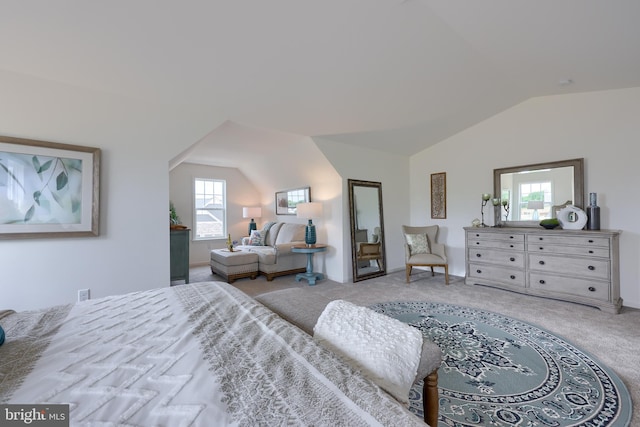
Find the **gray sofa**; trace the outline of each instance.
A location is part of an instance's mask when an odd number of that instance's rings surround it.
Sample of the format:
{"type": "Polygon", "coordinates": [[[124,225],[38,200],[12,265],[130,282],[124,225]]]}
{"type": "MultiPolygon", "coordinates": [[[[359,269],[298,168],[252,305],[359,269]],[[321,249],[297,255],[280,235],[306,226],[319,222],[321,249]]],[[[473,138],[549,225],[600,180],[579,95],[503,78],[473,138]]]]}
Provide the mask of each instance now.
{"type": "Polygon", "coordinates": [[[305,232],[305,224],[300,224],[281,222],[267,223],[260,232],[262,237],[262,244],[258,245],[250,244],[250,238],[245,236],[242,240],[242,244],[236,248],[248,252],[254,253],[258,255],[258,268],[260,273],[266,276],[268,281],[272,281],[274,277],[291,274],[305,272],[306,268],[307,258],[305,254],[297,253],[292,253],[291,248],[295,245],[305,244],[304,240],[305,232]]]}

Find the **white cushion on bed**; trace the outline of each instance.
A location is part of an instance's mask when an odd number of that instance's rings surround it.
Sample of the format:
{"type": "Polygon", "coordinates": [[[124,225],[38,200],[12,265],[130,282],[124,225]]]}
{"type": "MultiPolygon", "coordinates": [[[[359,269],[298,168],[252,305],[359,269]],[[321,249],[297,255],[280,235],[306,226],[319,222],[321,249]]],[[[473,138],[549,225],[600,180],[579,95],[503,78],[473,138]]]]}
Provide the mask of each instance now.
{"type": "Polygon", "coordinates": [[[421,355],[423,340],[420,331],[400,321],[376,312],[365,307],[361,307],[344,300],[336,300],[329,303],[320,316],[314,328],[314,338],[323,345],[352,362],[366,376],[403,403],[407,403],[410,389],[415,379],[421,355]]]}

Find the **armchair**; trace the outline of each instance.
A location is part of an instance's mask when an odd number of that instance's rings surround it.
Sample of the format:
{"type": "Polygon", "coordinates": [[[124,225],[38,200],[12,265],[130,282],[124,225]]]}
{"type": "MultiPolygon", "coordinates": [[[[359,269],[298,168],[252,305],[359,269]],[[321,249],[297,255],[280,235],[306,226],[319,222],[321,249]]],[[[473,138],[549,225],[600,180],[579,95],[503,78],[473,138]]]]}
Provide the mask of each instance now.
{"type": "Polygon", "coordinates": [[[431,268],[432,276],[434,275],[434,267],[443,267],[445,275],[445,283],[449,285],[448,268],[448,264],[446,254],[445,245],[436,242],[439,229],[438,225],[415,227],[402,225],[404,237],[406,276],[406,282],[409,284],[412,267],[417,266],[431,268]]]}

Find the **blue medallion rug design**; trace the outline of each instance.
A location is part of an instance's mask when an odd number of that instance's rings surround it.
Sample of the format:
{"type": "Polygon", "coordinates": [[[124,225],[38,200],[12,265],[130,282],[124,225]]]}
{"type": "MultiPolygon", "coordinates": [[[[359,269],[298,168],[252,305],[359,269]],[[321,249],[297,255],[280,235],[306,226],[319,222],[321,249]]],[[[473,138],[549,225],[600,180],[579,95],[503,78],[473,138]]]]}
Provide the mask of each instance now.
{"type": "MultiPolygon", "coordinates": [[[[431,302],[389,302],[370,306],[374,311],[388,315],[420,329],[424,336],[436,343],[443,350],[443,362],[439,371],[439,426],[521,426],[526,427],[605,426],[616,427],[629,425],[632,406],[630,396],[625,386],[616,374],[586,353],[547,331],[527,323],[495,313],[466,307],[431,302]]],[[[412,388],[410,398],[410,410],[422,418],[422,382],[412,388]]]]}

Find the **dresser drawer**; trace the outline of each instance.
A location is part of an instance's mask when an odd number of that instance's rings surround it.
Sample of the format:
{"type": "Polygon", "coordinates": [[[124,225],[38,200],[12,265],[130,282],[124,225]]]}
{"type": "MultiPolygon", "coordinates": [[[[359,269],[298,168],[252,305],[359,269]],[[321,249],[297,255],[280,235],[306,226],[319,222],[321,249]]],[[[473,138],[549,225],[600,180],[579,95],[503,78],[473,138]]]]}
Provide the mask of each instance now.
{"type": "Polygon", "coordinates": [[[524,252],[495,250],[487,249],[481,249],[469,248],[468,253],[469,262],[486,262],[512,268],[517,268],[522,269],[525,265],[524,261],[525,259],[524,252]]]}
{"type": "Polygon", "coordinates": [[[548,274],[532,272],[530,274],[529,287],[532,289],[572,295],[576,295],[587,298],[591,298],[606,301],[609,299],[609,288],[610,284],[607,282],[601,282],[584,279],[557,276],[548,274]]]}
{"type": "Polygon", "coordinates": [[[544,243],[535,243],[529,242],[527,245],[527,251],[531,253],[538,253],[561,254],[588,256],[606,258],[610,257],[609,247],[573,246],[563,246],[544,243]]]}
{"type": "Polygon", "coordinates": [[[468,278],[477,279],[479,283],[483,283],[483,281],[492,282],[498,282],[524,288],[525,284],[525,275],[523,270],[517,270],[490,265],[470,263],[467,275],[468,278]]]}
{"type": "Polygon", "coordinates": [[[587,236],[575,236],[540,234],[532,234],[527,237],[527,243],[537,243],[556,244],[564,246],[568,245],[572,245],[586,247],[596,247],[609,248],[609,239],[605,237],[587,236]]]}
{"type": "Polygon", "coordinates": [[[497,240],[477,239],[473,238],[468,241],[469,248],[488,248],[507,249],[511,249],[520,251],[524,251],[524,241],[517,241],[497,240]]]}
{"type": "Polygon", "coordinates": [[[525,239],[524,234],[520,233],[516,233],[486,232],[468,232],[468,240],[497,240],[502,241],[524,243],[525,239]]]}
{"type": "Polygon", "coordinates": [[[532,271],[538,271],[563,274],[590,279],[596,279],[609,280],[610,276],[610,264],[609,260],[556,256],[533,254],[528,254],[529,269],[532,271]]]}

